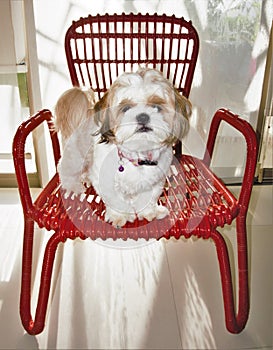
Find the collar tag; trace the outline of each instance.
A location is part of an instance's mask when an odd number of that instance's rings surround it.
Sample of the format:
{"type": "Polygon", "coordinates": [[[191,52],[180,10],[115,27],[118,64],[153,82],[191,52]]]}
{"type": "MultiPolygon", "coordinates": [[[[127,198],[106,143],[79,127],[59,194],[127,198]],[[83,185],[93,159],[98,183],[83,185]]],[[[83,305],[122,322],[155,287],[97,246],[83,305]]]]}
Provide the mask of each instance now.
{"type": "Polygon", "coordinates": [[[138,165],[141,165],[139,166],[143,165],[154,166],[158,165],[158,162],[156,161],[154,161],[147,159],[143,160],[138,160],[138,165]]]}

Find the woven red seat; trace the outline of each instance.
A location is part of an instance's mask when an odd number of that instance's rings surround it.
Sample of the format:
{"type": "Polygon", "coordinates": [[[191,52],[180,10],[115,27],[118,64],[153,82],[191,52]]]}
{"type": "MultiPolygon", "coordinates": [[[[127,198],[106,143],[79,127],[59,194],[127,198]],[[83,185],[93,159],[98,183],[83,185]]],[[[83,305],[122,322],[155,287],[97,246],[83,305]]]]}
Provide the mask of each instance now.
{"type": "MultiPolygon", "coordinates": [[[[120,239],[127,240],[173,238],[178,239],[182,236],[186,238],[193,236],[214,241],[217,251],[221,277],[227,329],[234,334],[242,331],[248,319],[249,307],[246,216],[252,188],[257,156],[257,146],[256,135],[249,123],[225,109],[220,109],[215,113],[211,124],[204,158],[200,159],[187,155],[182,155],[180,145],[176,146],[174,160],[163,192],[159,201],[169,209],[170,213],[166,218],[149,222],[136,220],[122,228],[118,229],[104,221],[104,204],[92,188],[86,189],[86,193],[78,196],[72,193],[67,193],[61,188],[58,173],[52,178],[36,200],[32,201],[26,172],[24,151],[26,138],[40,123],[47,122],[51,137],[56,167],[61,156],[58,138],[52,127],[52,113],[48,110],[42,110],[20,125],[14,138],[13,151],[14,163],[25,220],[20,311],[22,323],[29,334],[41,333],[44,327],[55,254],[59,243],[71,239],[120,239]],[[244,135],[247,147],[246,166],[240,193],[238,199],[229,191],[221,180],[216,177],[209,167],[219,126],[222,121],[228,123],[244,135]],[[53,232],[45,249],[37,307],[34,320],[31,314],[31,280],[34,228],[34,224],[53,232]],[[224,238],[216,228],[231,224],[236,219],[238,254],[238,311],[236,312],[228,250],[224,238]]],[[[66,52],[73,85],[87,84],[92,86],[100,97],[107,89],[106,78],[102,68],[106,68],[106,76],[112,72],[112,64],[118,69],[114,69],[114,76],[123,70],[145,60],[136,60],[134,56],[129,59],[127,53],[123,52],[122,57],[109,58],[103,49],[103,40],[111,39],[116,40],[125,38],[123,44],[134,52],[135,39],[139,38],[138,45],[144,45],[149,62],[153,66],[162,70],[175,83],[179,82],[178,87],[180,92],[188,96],[191,84],[198,51],[198,36],[191,23],[178,18],[156,15],[122,15],[90,16],[73,23],[66,33],[66,52]],[[89,52],[88,45],[94,49],[93,36],[98,40],[99,53],[92,58],[82,57],[83,53],[89,52]],[[165,58],[166,37],[170,42],[167,48],[179,47],[184,50],[184,54],[176,50],[176,59],[169,53],[169,60],[165,58]],[[152,50],[147,48],[151,40],[158,45],[152,50]],[[75,48],[80,42],[84,50],[80,52],[75,48]],[[177,40],[181,38],[181,43],[171,44],[171,39],[177,40]],[[146,34],[147,28],[152,28],[152,33],[146,34]],[[174,64],[187,68],[178,69],[174,64]],[[125,45],[125,39],[132,39],[131,44],[126,41],[125,45]],[[160,33],[156,34],[157,28],[161,28],[160,33]],[[164,29],[168,28],[169,32],[164,34],[164,29]],[[151,56],[152,52],[155,56],[154,61],[151,56]],[[160,49],[164,51],[164,55],[160,53],[160,49]],[[181,44],[185,39],[187,44],[181,44]],[[178,78],[182,73],[183,79],[178,78]],[[74,46],[74,51],[69,49],[74,46]]]]}
{"type": "Polygon", "coordinates": [[[226,224],[231,224],[232,220],[238,215],[239,211],[238,201],[199,159],[184,155],[173,167],[173,173],[168,177],[165,189],[159,201],[169,209],[171,214],[166,219],[154,220],[149,223],[144,220],[131,223],[120,229],[114,227],[104,221],[104,204],[91,187],[87,190],[85,195],[76,196],[72,193],[68,194],[62,189],[59,183],[58,174],[53,178],[34,203],[34,213],[36,213],[36,221],[40,227],[44,227],[48,230],[56,230],[63,240],[79,237],[83,239],[89,237],[94,240],[100,238],[104,240],[109,238],[116,239],[120,238],[124,240],[143,238],[147,240],[173,237],[178,238],[182,235],[188,238],[192,235],[199,237],[208,238],[216,227],[222,227],[226,224]]]}

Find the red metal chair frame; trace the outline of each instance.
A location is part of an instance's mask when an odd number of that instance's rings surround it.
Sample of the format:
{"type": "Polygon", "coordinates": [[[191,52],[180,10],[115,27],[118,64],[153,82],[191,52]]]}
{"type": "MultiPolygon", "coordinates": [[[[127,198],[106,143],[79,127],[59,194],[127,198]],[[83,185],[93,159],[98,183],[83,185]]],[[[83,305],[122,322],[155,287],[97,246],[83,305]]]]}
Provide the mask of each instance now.
{"type": "MultiPolygon", "coordinates": [[[[211,238],[215,243],[219,262],[227,330],[233,333],[239,333],[245,327],[249,312],[248,268],[246,218],[252,188],[257,156],[257,146],[256,135],[249,123],[226,109],[220,109],[214,115],[210,129],[204,158],[200,159],[187,155],[176,154],[175,170],[167,179],[167,185],[159,201],[170,209],[170,214],[167,218],[149,223],[137,220],[121,229],[117,229],[104,222],[104,205],[91,187],[84,196],[66,195],[60,185],[57,172],[35,201],[32,200],[25,165],[25,140],[37,126],[44,122],[48,123],[56,166],[61,156],[58,138],[52,127],[52,113],[48,110],[42,110],[20,125],[14,138],[13,153],[15,168],[25,221],[20,306],[20,313],[23,326],[29,334],[39,334],[44,328],[51,280],[56,250],[60,242],[64,242],[68,239],[94,239],[120,238],[126,240],[143,238],[147,240],[153,238],[157,239],[174,237],[178,240],[182,235],[186,238],[193,236],[205,239],[211,238]],[[242,133],[246,141],[247,155],[245,170],[240,195],[236,198],[214,174],[209,167],[219,126],[222,121],[228,123],[242,133]],[[54,231],[45,248],[37,306],[34,319],[31,312],[31,283],[34,228],[34,222],[43,228],[54,231]],[[229,255],[225,240],[217,228],[230,224],[236,219],[238,266],[238,311],[235,305],[229,255]]],[[[106,19],[108,24],[101,25],[107,29],[114,28],[116,31],[118,27],[109,23],[114,20],[125,22],[129,28],[136,28],[135,23],[150,23],[154,29],[161,20],[164,28],[170,25],[174,33],[178,30],[171,26],[183,24],[182,38],[186,38],[184,27],[196,37],[196,32],[190,22],[172,17],[153,15],[123,15],[88,17],[72,23],[66,38],[66,49],[72,82],[76,85],[86,84],[82,73],[82,67],[73,72],[73,64],[86,65],[90,68],[90,63],[76,55],[75,63],[71,60],[67,42],[72,35],[76,28],[90,26],[90,22],[101,23],[106,19]],[[82,77],[80,82],[76,76],[82,77]]],[[[188,97],[194,69],[192,68],[191,78],[182,78],[186,85],[177,88],[188,97]]],[[[99,84],[94,88],[98,94],[105,92],[107,86],[103,84],[100,88],[99,84]]],[[[149,61],[156,65],[161,61],[149,61]]],[[[196,64],[197,55],[192,58],[196,64]]],[[[117,60],[114,64],[124,64],[117,60]]],[[[104,34],[101,38],[108,38],[104,34]]],[[[151,38],[147,34],[144,38],[151,38]]],[[[98,62],[103,66],[105,62],[98,62]]],[[[83,37],[82,31],[79,35],[83,37]]],[[[198,46],[198,35],[196,41],[198,46]]]]}

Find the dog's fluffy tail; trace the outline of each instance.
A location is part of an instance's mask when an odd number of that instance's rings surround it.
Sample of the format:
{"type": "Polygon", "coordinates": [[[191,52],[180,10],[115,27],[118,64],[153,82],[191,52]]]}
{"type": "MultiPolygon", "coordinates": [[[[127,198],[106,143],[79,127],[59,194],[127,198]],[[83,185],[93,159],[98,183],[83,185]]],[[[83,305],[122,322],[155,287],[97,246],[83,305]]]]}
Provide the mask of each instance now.
{"type": "Polygon", "coordinates": [[[55,130],[61,132],[63,142],[65,142],[78,127],[81,123],[92,115],[93,108],[95,101],[94,92],[90,89],[75,87],[73,87],[62,94],[58,100],[55,107],[55,130]]]}

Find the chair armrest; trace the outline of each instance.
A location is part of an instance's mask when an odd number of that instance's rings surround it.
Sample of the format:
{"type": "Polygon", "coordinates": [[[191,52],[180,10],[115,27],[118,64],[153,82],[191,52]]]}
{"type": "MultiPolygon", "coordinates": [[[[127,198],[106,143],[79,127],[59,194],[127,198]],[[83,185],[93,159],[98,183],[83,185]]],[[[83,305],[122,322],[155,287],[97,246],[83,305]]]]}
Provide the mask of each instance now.
{"type": "Polygon", "coordinates": [[[203,161],[207,166],[210,166],[210,162],[212,158],[216,137],[219,129],[220,123],[223,121],[234,127],[237,130],[244,136],[246,142],[247,150],[247,155],[246,162],[242,184],[239,199],[239,203],[242,210],[247,210],[252,188],[254,179],[257,159],[258,146],[257,145],[257,137],[255,132],[249,122],[240,118],[239,116],[226,109],[219,109],[215,114],[211,123],[209,134],[207,142],[206,151],[204,156],[203,161]]]}
{"type": "Polygon", "coordinates": [[[26,140],[30,133],[46,120],[49,130],[53,149],[54,157],[56,167],[60,158],[60,147],[58,138],[57,134],[54,129],[53,124],[53,118],[52,114],[49,110],[45,109],[40,111],[22,123],[18,128],[13,140],[13,157],[15,170],[18,186],[20,196],[24,212],[24,214],[30,213],[33,209],[33,203],[32,198],[30,192],[29,183],[26,170],[25,157],[25,146],[26,140]]]}

